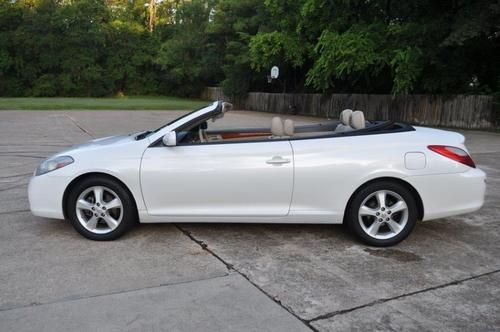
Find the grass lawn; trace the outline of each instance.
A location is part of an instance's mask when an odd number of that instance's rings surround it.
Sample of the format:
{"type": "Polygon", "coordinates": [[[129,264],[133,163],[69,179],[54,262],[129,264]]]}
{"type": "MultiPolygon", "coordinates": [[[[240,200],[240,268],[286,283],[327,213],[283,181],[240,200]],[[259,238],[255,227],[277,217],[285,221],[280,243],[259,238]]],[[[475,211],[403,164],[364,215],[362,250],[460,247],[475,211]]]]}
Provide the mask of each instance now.
{"type": "Polygon", "coordinates": [[[184,110],[195,109],[209,104],[209,102],[200,100],[171,97],[159,97],[140,96],[136,97],[97,98],[0,98],[0,110],[100,110],[184,110]]]}

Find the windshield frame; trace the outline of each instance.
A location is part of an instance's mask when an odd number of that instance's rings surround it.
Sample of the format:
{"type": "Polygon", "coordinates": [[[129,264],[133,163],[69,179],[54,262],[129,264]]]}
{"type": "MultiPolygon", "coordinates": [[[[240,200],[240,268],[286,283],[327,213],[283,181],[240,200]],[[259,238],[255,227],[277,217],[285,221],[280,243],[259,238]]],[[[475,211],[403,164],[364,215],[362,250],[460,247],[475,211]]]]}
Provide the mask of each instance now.
{"type": "Polygon", "coordinates": [[[185,114],[171,121],[152,131],[152,133],[156,133],[165,128],[173,124],[178,121],[183,119],[193,114],[194,113],[199,111],[211,105],[207,105],[202,107],[201,107],[185,114]]]}
{"type": "Polygon", "coordinates": [[[206,106],[187,113],[160,127],[147,136],[150,143],[150,147],[156,145],[168,131],[176,131],[187,123],[191,123],[196,120],[202,118],[213,116],[218,113],[222,111],[222,101],[216,101],[211,103],[206,106]]]}

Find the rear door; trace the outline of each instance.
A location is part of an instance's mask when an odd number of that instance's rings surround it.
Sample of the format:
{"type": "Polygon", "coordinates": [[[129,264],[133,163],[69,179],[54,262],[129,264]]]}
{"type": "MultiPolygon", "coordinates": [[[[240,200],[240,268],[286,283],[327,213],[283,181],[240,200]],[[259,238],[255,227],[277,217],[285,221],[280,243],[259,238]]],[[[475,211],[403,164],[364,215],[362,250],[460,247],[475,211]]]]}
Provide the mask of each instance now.
{"type": "Polygon", "coordinates": [[[163,146],[151,147],[144,152],[141,168],[141,184],[146,206],[150,215],[164,216],[283,216],[288,214],[292,195],[293,183],[293,159],[290,141],[267,141],[265,142],[209,143],[193,145],[181,145],[170,147],[163,146]]]}

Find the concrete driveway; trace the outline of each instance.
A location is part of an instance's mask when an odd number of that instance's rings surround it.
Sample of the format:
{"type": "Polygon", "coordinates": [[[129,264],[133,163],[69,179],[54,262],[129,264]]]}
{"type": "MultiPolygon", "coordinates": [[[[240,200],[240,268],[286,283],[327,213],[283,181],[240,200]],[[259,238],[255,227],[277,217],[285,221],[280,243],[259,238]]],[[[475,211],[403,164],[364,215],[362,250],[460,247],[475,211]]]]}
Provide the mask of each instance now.
{"type": "MultiPolygon", "coordinates": [[[[342,226],[313,225],[170,224],[139,226],[120,240],[112,242],[93,242],[80,237],[67,222],[34,217],[28,212],[27,183],[36,165],[48,156],[68,146],[97,137],[130,132],[159,126],[184,112],[114,111],[0,111],[0,331],[7,331],[128,330],[203,331],[250,331],[429,330],[500,330],[500,135],[481,132],[465,132],[467,143],[477,164],[488,173],[488,192],[484,208],[477,213],[418,224],[412,235],[397,247],[378,249],[359,244],[342,226]]],[[[235,123],[268,126],[272,115],[248,112],[234,112],[228,116],[235,123]]],[[[299,123],[318,120],[295,117],[299,123]]]]}

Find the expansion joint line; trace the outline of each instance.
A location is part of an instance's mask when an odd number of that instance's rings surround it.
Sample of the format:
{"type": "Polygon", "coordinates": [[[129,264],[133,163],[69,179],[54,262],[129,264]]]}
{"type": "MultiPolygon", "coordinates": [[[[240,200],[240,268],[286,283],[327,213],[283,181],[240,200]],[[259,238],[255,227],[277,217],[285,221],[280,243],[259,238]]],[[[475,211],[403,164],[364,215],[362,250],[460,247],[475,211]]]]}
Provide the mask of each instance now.
{"type": "Polygon", "coordinates": [[[91,133],[78,123],[75,119],[70,116],[66,114],[64,114],[70,121],[84,133],[91,137],[93,140],[94,136],[91,133]]]}
{"type": "Polygon", "coordinates": [[[272,296],[268,293],[261,287],[256,284],[244,273],[235,268],[234,265],[227,262],[208,247],[208,245],[202,241],[195,238],[192,233],[184,229],[177,224],[174,224],[176,228],[177,228],[184,234],[194,242],[198,244],[202,249],[206,251],[226,266],[229,271],[233,271],[237,273],[247,280],[251,284],[271,300],[282,308],[305,325],[306,327],[315,332],[318,332],[318,330],[310,324],[308,320],[305,320],[300,317],[289,308],[283,305],[281,301],[272,296]]]}
{"type": "Polygon", "coordinates": [[[447,283],[423,289],[416,291],[403,294],[389,298],[384,298],[373,301],[365,304],[350,308],[336,311],[324,314],[311,319],[306,321],[309,323],[330,318],[339,315],[345,314],[361,309],[388,302],[405,298],[424,293],[431,291],[453,286],[459,285],[468,281],[494,274],[499,273],[500,269],[497,269],[492,271],[484,273],[461,279],[447,283]]]}

